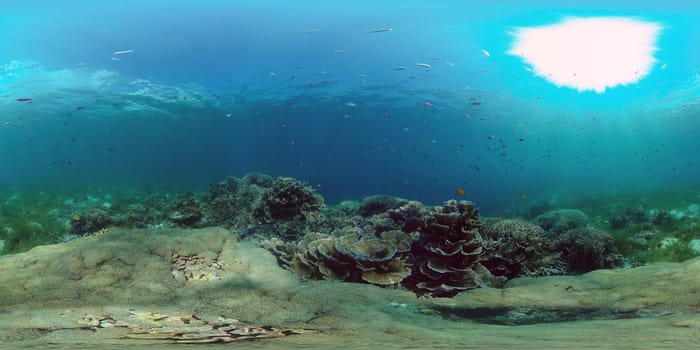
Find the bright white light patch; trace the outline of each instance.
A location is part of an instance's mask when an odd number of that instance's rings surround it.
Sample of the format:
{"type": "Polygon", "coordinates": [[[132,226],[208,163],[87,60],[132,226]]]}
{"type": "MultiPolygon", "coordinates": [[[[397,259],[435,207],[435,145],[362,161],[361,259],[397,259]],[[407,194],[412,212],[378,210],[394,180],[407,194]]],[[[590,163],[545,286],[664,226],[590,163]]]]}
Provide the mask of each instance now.
{"type": "Polygon", "coordinates": [[[593,18],[570,18],[553,25],[518,29],[515,34],[516,40],[508,54],[519,56],[531,66],[534,73],[545,78],[558,86],[571,87],[579,91],[590,90],[602,93],[605,89],[637,82],[648,74],[655,61],[653,54],[656,50],[656,40],[661,27],[657,23],[639,21],[621,17],[595,17],[593,18]]]}

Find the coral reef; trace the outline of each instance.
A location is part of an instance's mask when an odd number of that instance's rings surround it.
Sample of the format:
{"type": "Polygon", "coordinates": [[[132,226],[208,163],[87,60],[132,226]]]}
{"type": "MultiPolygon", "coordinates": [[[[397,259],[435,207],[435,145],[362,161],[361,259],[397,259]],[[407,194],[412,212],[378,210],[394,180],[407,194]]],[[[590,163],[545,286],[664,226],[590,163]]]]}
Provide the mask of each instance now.
{"type": "Polygon", "coordinates": [[[481,232],[485,242],[485,255],[481,262],[487,269],[496,276],[504,276],[510,279],[520,276],[541,276],[561,274],[566,273],[566,268],[554,243],[545,236],[545,232],[540,226],[521,220],[510,219],[506,220],[485,220],[481,232]]]}
{"type": "Polygon", "coordinates": [[[123,212],[117,212],[113,213],[113,220],[115,225],[123,227],[136,228],[145,228],[158,226],[162,223],[167,221],[167,215],[170,205],[170,199],[167,195],[154,194],[149,196],[137,203],[129,205],[123,212]]]}
{"type": "Polygon", "coordinates": [[[358,214],[364,217],[368,217],[372,215],[379,214],[387,211],[391,209],[396,209],[400,206],[406,204],[407,201],[402,199],[387,195],[372,195],[364,198],[360,204],[358,210],[358,214]]]}
{"type": "Polygon", "coordinates": [[[278,240],[273,240],[267,243],[284,267],[303,277],[317,279],[328,279],[355,282],[369,283],[382,286],[399,285],[411,272],[408,254],[411,248],[411,236],[399,231],[386,231],[379,238],[358,228],[348,227],[335,231],[332,236],[318,233],[310,233],[305,236],[297,243],[285,243],[278,240]]]}
{"type": "Polygon", "coordinates": [[[479,233],[478,210],[471,202],[450,200],[440,207],[436,207],[431,217],[427,218],[421,228],[421,232],[418,242],[414,244],[412,250],[414,261],[413,273],[406,282],[406,286],[419,294],[429,294],[433,296],[453,296],[462,291],[486,285],[497,285],[503,280],[495,277],[480,263],[483,253],[483,241],[479,233]]]}
{"type": "Polygon", "coordinates": [[[578,209],[560,209],[550,211],[536,217],[533,222],[543,228],[549,235],[556,236],[563,234],[570,230],[584,227],[587,225],[588,219],[587,215],[578,209]]]}
{"type": "Polygon", "coordinates": [[[202,206],[198,199],[195,197],[194,193],[189,192],[177,196],[175,199],[173,204],[168,213],[168,219],[179,226],[188,227],[194,227],[204,216],[202,206]]]}
{"type": "Polygon", "coordinates": [[[255,173],[247,175],[241,179],[229,177],[222,181],[210,184],[209,192],[203,199],[204,204],[206,202],[205,211],[209,221],[217,225],[227,227],[244,226],[251,222],[254,208],[253,206],[263,194],[264,190],[272,185],[273,178],[269,176],[255,173]]]}
{"type": "Polygon", "coordinates": [[[608,234],[602,231],[592,228],[587,227],[570,230],[558,238],[557,243],[557,247],[562,253],[562,257],[566,262],[568,266],[568,270],[573,273],[583,273],[598,269],[612,268],[621,266],[623,261],[614,244],[614,239],[608,234]]]}
{"type": "Polygon", "coordinates": [[[369,232],[373,232],[376,236],[386,231],[397,230],[406,233],[412,233],[418,231],[424,225],[426,220],[430,215],[430,211],[423,206],[420,202],[414,201],[408,201],[394,209],[389,209],[384,212],[365,217],[357,215],[351,217],[346,220],[352,226],[360,227],[369,232]]]}
{"type": "Polygon", "coordinates": [[[112,217],[108,211],[99,208],[95,208],[85,215],[74,215],[71,219],[72,231],[79,235],[84,235],[94,233],[106,228],[113,223],[112,217]]]}
{"type": "Polygon", "coordinates": [[[281,177],[274,180],[271,186],[265,189],[253,206],[252,217],[253,224],[271,225],[272,232],[280,235],[288,240],[295,240],[303,236],[305,232],[321,226],[325,218],[320,210],[323,204],[323,198],[319,195],[309,186],[304,186],[296,179],[285,177],[281,177]]]}
{"type": "MultiPolygon", "coordinates": [[[[603,219],[589,223],[586,214],[576,209],[553,210],[537,216],[533,221],[480,218],[477,207],[472,202],[452,200],[431,208],[418,202],[385,195],[376,195],[327,207],[313,188],[293,178],[251,174],[240,179],[232,177],[211,184],[207,193],[162,194],[149,192],[141,197],[130,194],[115,198],[103,193],[98,197],[88,195],[71,197],[70,210],[55,209],[52,213],[72,236],[101,233],[113,228],[196,228],[218,226],[229,229],[241,238],[263,246],[274,253],[280,264],[300,276],[310,279],[329,279],[405,289],[420,295],[451,297],[462,291],[483,286],[500,286],[506,280],[522,276],[540,276],[581,272],[619,266],[621,259],[610,236],[591,227],[604,225],[603,219]]],[[[172,256],[173,274],[186,282],[217,279],[216,260],[185,253],[172,256]]],[[[650,228],[633,226],[616,233],[617,243],[633,246],[628,238],[641,231],[655,232],[670,221],[677,223],[672,214],[662,211],[624,210],[624,223],[644,219],[650,228]]],[[[43,232],[42,223],[19,225],[3,217],[0,239],[5,240],[5,251],[23,246],[24,233],[43,232]]],[[[636,251],[653,250],[660,238],[641,234],[633,238],[636,251]]],[[[689,231],[686,243],[694,234],[689,231]]]]}
{"type": "Polygon", "coordinates": [[[71,220],[72,233],[82,235],[98,231],[109,226],[117,226],[129,228],[188,227],[198,228],[212,226],[220,226],[239,230],[243,233],[267,236],[280,235],[291,240],[297,239],[305,233],[323,226],[326,219],[322,213],[323,199],[311,187],[302,185],[299,181],[292,178],[273,178],[265,175],[253,173],[241,179],[229,177],[222,181],[210,184],[209,192],[201,197],[190,192],[173,195],[152,194],[140,202],[131,204],[117,210],[110,208],[92,206],[84,209],[88,214],[74,215],[71,220]]]}
{"type": "Polygon", "coordinates": [[[427,294],[434,296],[452,296],[461,291],[485,285],[497,285],[506,278],[493,276],[480,262],[482,258],[484,243],[479,233],[478,210],[471,202],[452,200],[430,212],[417,202],[407,202],[399,207],[365,218],[356,218],[356,225],[335,230],[329,235],[315,232],[307,234],[298,243],[276,239],[270,240],[264,244],[275,253],[281,264],[302,277],[316,279],[331,279],[375,284],[381,286],[401,286],[420,295],[427,294]]]}
{"type": "Polygon", "coordinates": [[[266,188],[254,209],[256,217],[265,222],[269,222],[273,220],[292,220],[300,218],[305,219],[308,212],[318,211],[321,207],[323,203],[322,197],[316,194],[311,187],[302,185],[298,180],[286,177],[281,177],[274,180],[271,187],[266,188]]]}

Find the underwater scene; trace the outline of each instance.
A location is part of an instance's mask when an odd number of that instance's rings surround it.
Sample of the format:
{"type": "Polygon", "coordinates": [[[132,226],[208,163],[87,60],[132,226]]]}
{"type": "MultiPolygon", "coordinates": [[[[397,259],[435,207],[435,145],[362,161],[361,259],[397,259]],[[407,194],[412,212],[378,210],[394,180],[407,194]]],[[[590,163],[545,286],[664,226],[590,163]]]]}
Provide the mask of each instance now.
{"type": "Polygon", "coordinates": [[[696,347],[700,329],[700,7],[690,1],[455,1],[170,0],[66,1],[2,1],[0,13],[0,348],[88,348],[187,349],[222,343],[249,348],[496,349],[647,349],[696,347]]]}

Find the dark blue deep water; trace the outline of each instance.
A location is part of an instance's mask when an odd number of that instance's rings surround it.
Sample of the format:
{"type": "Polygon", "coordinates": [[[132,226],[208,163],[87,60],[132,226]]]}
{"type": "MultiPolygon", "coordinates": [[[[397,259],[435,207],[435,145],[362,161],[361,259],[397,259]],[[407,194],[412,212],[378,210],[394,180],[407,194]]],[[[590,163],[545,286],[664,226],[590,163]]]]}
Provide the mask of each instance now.
{"type": "MultiPolygon", "coordinates": [[[[223,0],[73,1],[2,1],[0,13],[0,188],[41,190],[106,186],[204,188],[213,181],[254,172],[299,178],[316,188],[330,204],[381,192],[435,204],[452,197],[459,188],[485,212],[496,214],[530,199],[613,195],[617,193],[696,192],[700,184],[698,80],[700,8],[688,1],[580,1],[244,1],[223,0]],[[658,26],[650,65],[634,69],[637,80],[597,91],[557,85],[519,56],[509,53],[522,28],[550,25],[573,17],[622,17],[658,26]]],[[[613,45],[595,51],[602,61],[592,71],[605,71],[605,62],[627,60],[613,45]]],[[[580,43],[595,44],[607,37],[597,32],[580,43]]],[[[559,63],[567,58],[555,49],[548,57],[559,63]]]]}

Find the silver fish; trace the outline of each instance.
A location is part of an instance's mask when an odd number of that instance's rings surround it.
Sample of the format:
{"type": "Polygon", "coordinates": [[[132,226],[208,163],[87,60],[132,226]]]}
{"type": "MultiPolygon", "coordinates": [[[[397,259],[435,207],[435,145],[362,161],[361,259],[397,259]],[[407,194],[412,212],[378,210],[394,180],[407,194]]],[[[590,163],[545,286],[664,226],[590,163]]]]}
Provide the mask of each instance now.
{"type": "Polygon", "coordinates": [[[393,31],[393,28],[379,28],[381,29],[376,29],[368,31],[366,32],[369,33],[374,33],[389,32],[393,31]]]}

